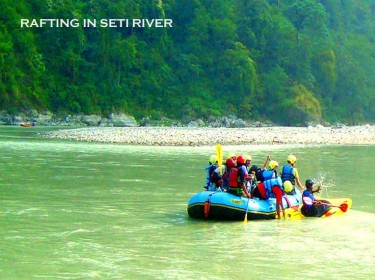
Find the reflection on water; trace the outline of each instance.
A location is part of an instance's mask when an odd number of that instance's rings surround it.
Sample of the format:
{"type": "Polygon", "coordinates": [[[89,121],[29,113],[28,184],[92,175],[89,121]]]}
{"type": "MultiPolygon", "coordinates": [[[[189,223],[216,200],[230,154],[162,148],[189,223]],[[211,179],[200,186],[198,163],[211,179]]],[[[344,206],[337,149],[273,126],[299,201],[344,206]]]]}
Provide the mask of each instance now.
{"type": "Polygon", "coordinates": [[[204,167],[210,154],[215,152],[215,147],[184,148],[172,147],[139,147],[54,141],[39,138],[32,134],[9,129],[5,132],[0,129],[0,192],[1,198],[0,215],[2,223],[0,261],[0,275],[2,279],[58,278],[77,279],[103,278],[108,279],[284,279],[322,278],[335,279],[371,279],[373,275],[375,216],[372,173],[375,146],[327,147],[254,146],[224,147],[224,154],[230,151],[251,153],[254,164],[261,165],[268,153],[281,164],[292,151],[298,158],[297,165],[303,180],[309,177],[323,184],[322,197],[352,197],[353,209],[344,216],[325,219],[307,219],[300,221],[250,221],[246,224],[239,222],[208,222],[189,219],[186,212],[187,201],[195,192],[200,191],[204,181],[204,167]],[[355,173],[351,162],[357,162],[355,173]]]}

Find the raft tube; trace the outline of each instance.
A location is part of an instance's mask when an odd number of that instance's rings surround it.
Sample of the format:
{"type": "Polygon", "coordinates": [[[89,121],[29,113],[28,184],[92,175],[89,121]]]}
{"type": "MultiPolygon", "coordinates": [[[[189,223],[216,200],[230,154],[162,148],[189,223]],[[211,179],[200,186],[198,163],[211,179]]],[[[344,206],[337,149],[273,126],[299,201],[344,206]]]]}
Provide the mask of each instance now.
{"type": "MultiPolygon", "coordinates": [[[[276,199],[272,198],[265,200],[257,198],[249,198],[237,196],[226,192],[217,192],[203,191],[194,195],[189,201],[187,207],[188,216],[195,219],[220,220],[244,220],[247,208],[247,219],[250,220],[271,219],[275,219],[276,215],[276,199]]],[[[296,194],[292,195],[283,195],[283,204],[284,208],[293,207],[298,208],[302,201],[302,195],[300,191],[296,189],[296,194]]]]}

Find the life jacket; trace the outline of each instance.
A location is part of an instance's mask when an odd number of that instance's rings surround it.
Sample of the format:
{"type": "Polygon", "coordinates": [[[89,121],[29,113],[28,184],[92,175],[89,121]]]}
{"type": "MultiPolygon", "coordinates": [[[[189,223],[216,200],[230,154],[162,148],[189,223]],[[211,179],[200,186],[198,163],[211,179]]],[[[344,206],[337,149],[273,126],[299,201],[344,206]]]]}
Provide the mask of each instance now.
{"type": "Polygon", "coordinates": [[[305,189],[302,195],[302,200],[303,204],[301,208],[301,213],[305,216],[312,217],[317,216],[318,213],[317,208],[313,203],[313,200],[309,191],[305,189]]]}
{"type": "Polygon", "coordinates": [[[209,164],[209,165],[205,167],[206,173],[206,187],[208,187],[212,185],[212,180],[211,176],[213,172],[216,168],[216,165],[212,164],[209,164]]]}
{"type": "Polygon", "coordinates": [[[274,198],[275,196],[272,190],[273,187],[276,186],[277,186],[284,191],[281,178],[279,177],[277,177],[277,178],[265,180],[263,183],[266,191],[266,199],[270,198],[274,198]]]}
{"type": "Polygon", "coordinates": [[[295,177],[293,173],[294,170],[292,166],[288,165],[284,165],[282,168],[282,171],[281,176],[282,182],[284,182],[288,180],[294,185],[295,185],[295,177]]]}
{"type": "Polygon", "coordinates": [[[240,187],[239,184],[239,171],[238,167],[232,167],[229,174],[229,187],[233,188],[237,188],[240,187]]]}
{"type": "Polygon", "coordinates": [[[229,178],[231,170],[226,169],[226,170],[222,176],[223,183],[223,187],[225,188],[229,187],[229,178]]]}
{"type": "Polygon", "coordinates": [[[306,210],[310,210],[313,206],[313,198],[312,200],[311,195],[309,191],[308,190],[304,190],[302,194],[302,198],[303,206],[306,210]]]}
{"type": "Polygon", "coordinates": [[[267,180],[272,179],[275,177],[277,177],[277,174],[275,170],[272,170],[267,169],[260,171],[258,176],[257,174],[257,179],[262,182],[267,180]]]}

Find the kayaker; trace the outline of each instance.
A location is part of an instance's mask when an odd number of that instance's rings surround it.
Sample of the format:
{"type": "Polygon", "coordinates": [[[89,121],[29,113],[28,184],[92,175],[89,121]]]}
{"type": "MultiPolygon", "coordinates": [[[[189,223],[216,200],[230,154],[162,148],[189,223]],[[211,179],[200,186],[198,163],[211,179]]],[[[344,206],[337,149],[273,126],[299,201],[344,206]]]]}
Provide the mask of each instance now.
{"type": "Polygon", "coordinates": [[[296,167],[297,158],[293,155],[292,154],[287,157],[287,164],[283,166],[282,167],[281,176],[282,182],[284,182],[288,180],[295,186],[297,185],[300,189],[302,192],[304,188],[299,179],[299,175],[298,171],[296,167]]]}
{"type": "Polygon", "coordinates": [[[317,189],[313,190],[313,187],[314,183],[311,179],[307,179],[305,183],[306,190],[303,191],[302,198],[303,205],[301,208],[301,212],[304,216],[313,217],[317,215],[318,211],[317,212],[317,207],[320,206],[320,202],[317,200],[315,200],[314,193],[319,193],[321,189],[321,186],[318,186],[317,189]]]}
{"type": "Polygon", "coordinates": [[[239,155],[238,157],[237,155],[237,166],[232,168],[229,175],[229,187],[227,192],[230,193],[240,196],[244,195],[250,198],[251,196],[246,187],[246,181],[252,180],[251,179],[250,175],[249,177],[248,175],[245,164],[245,160],[243,156],[239,155]]]}

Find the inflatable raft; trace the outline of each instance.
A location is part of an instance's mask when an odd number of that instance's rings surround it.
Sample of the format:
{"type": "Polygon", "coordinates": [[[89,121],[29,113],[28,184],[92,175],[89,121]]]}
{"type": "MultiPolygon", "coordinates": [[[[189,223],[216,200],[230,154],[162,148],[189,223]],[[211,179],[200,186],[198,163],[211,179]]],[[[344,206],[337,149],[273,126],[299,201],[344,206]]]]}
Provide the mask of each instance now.
{"type": "MultiPolygon", "coordinates": [[[[192,218],[198,219],[221,220],[244,220],[246,212],[248,220],[271,219],[275,219],[276,215],[276,201],[274,197],[267,200],[263,200],[256,198],[249,199],[224,192],[215,192],[203,191],[196,194],[189,200],[187,208],[188,215],[192,218]]],[[[283,195],[283,205],[285,209],[289,207],[295,207],[292,209],[297,209],[302,202],[302,193],[297,189],[295,195],[283,195]]],[[[289,215],[295,215],[292,211],[289,215]]]]}
{"type": "MultiPolygon", "coordinates": [[[[321,205],[317,206],[316,214],[313,218],[317,217],[320,218],[324,218],[332,216],[339,216],[343,215],[351,208],[352,204],[352,200],[349,198],[340,198],[332,199],[320,198],[319,201],[321,201],[321,205]]],[[[287,219],[303,219],[307,217],[303,215],[301,209],[302,204],[300,207],[292,207],[285,210],[287,219]]]]}

